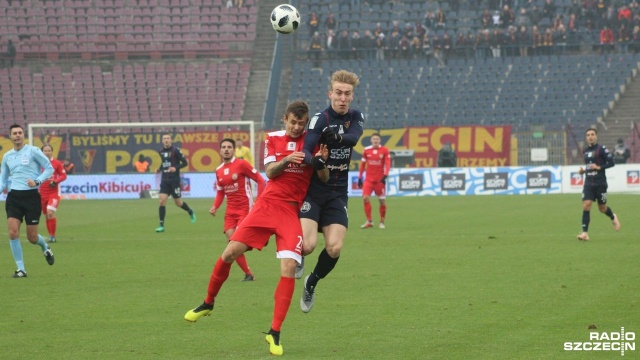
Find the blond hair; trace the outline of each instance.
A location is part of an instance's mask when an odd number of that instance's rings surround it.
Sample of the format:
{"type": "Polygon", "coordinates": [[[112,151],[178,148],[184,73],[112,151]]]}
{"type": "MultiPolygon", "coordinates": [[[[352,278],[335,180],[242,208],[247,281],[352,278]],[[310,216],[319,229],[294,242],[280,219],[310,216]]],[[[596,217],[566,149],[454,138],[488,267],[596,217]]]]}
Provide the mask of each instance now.
{"type": "Polygon", "coordinates": [[[329,87],[329,90],[333,90],[333,86],[334,82],[346,83],[352,85],[354,89],[359,83],[359,77],[355,73],[345,70],[336,70],[331,76],[329,87]]]}

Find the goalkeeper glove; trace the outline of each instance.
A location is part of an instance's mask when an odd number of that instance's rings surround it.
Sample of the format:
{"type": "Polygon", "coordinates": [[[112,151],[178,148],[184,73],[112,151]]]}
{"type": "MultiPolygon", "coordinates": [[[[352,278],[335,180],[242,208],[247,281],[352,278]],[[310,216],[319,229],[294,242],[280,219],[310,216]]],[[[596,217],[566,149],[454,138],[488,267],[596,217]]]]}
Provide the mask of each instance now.
{"type": "Polygon", "coordinates": [[[386,185],[386,183],[387,175],[384,175],[381,180],[381,184],[382,183],[386,185]]]}
{"type": "Polygon", "coordinates": [[[51,188],[55,188],[57,184],[53,181],[52,180],[49,184],[50,189],[51,188]]]}
{"type": "Polygon", "coordinates": [[[311,162],[314,169],[315,170],[321,170],[325,169],[326,165],[326,160],[320,156],[317,156],[313,157],[311,162]]]}
{"type": "Polygon", "coordinates": [[[357,185],[360,190],[363,186],[363,182],[362,178],[359,178],[358,181],[357,185]]]}
{"type": "Polygon", "coordinates": [[[322,138],[324,142],[325,143],[329,145],[342,142],[342,137],[341,135],[336,133],[329,127],[325,127],[322,132],[322,138]]]}

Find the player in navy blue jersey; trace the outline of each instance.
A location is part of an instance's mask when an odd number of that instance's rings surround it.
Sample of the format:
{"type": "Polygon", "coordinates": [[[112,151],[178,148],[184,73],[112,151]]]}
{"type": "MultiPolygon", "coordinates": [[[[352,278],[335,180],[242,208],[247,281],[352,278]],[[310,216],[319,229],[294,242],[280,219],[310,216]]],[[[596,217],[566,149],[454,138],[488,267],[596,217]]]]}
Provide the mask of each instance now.
{"type": "Polygon", "coordinates": [[[589,241],[588,230],[590,219],[590,212],[593,201],[597,201],[599,210],[611,219],[613,226],[617,232],[620,228],[620,223],[617,216],[607,204],[607,190],[608,186],[605,171],[605,169],[615,166],[613,156],[605,146],[597,144],[597,130],[593,128],[588,128],[585,133],[587,145],[583,152],[586,166],[579,169],[580,175],[585,174],[584,185],[582,195],[583,210],[582,219],[582,232],[576,237],[580,240],[585,241],[589,241]]]}
{"type": "Polygon", "coordinates": [[[164,222],[166,214],[166,204],[169,196],[173,197],[175,205],[187,212],[192,223],[196,223],[196,213],[182,200],[181,187],[180,169],[187,167],[189,163],[180,149],[172,145],[172,138],[170,134],[164,134],[162,137],[163,149],[159,151],[161,159],[161,165],[156,171],[156,173],[161,173],[161,178],[159,196],[159,227],[154,230],[159,233],[165,231],[164,222]]]}
{"type": "MultiPolygon", "coordinates": [[[[313,163],[319,161],[313,155],[318,144],[327,144],[329,151],[329,156],[325,163],[330,173],[328,182],[323,182],[314,174],[299,215],[303,231],[303,255],[311,254],[317,245],[318,229],[322,231],[325,241],[325,247],[319,255],[315,269],[304,279],[304,289],[301,301],[302,312],[309,312],[315,299],[315,288],[319,280],[327,276],[335,266],[339,258],[348,226],[347,204],[348,200],[349,170],[353,149],[363,133],[364,117],[361,111],[349,108],[354,96],[354,91],[359,82],[358,76],[350,71],[338,70],[332,74],[328,94],[331,103],[329,107],[312,118],[304,145],[305,162],[318,168],[324,165],[313,163]]],[[[304,262],[296,268],[296,278],[301,278],[304,271],[304,262]]]]}

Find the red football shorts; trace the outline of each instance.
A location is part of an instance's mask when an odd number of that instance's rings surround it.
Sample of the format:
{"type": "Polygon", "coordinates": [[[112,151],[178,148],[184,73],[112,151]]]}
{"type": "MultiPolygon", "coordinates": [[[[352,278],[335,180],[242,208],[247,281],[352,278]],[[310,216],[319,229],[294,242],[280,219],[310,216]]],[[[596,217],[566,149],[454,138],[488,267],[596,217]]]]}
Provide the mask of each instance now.
{"type": "Polygon", "coordinates": [[[300,263],[301,259],[302,243],[303,235],[298,215],[299,210],[297,206],[285,201],[276,201],[271,199],[263,201],[259,199],[249,213],[235,231],[230,240],[238,241],[252,248],[260,250],[267,245],[270,237],[275,234],[277,258],[288,258],[293,259],[300,263]]]}
{"type": "Polygon", "coordinates": [[[236,229],[242,221],[246,216],[248,214],[230,213],[227,211],[225,214],[223,232],[225,232],[232,229],[236,229]]]}
{"type": "Polygon", "coordinates": [[[371,194],[375,192],[375,195],[380,199],[385,199],[386,197],[386,185],[381,182],[375,182],[365,181],[363,185],[362,194],[364,196],[371,196],[371,194]]]}
{"type": "Polygon", "coordinates": [[[50,195],[47,197],[42,197],[41,199],[42,213],[46,214],[48,210],[57,211],[58,205],[59,205],[60,197],[57,195],[50,195]]]}

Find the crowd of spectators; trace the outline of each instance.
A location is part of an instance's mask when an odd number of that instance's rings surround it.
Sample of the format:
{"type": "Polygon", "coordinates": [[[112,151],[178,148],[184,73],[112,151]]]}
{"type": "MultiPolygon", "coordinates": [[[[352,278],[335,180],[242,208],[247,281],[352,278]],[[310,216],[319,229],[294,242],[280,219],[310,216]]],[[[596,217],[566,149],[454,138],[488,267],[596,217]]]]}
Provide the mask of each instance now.
{"type": "Polygon", "coordinates": [[[563,55],[569,52],[587,52],[603,53],[616,52],[623,53],[640,51],[640,7],[637,1],[613,0],[572,0],[570,6],[558,7],[554,0],[544,0],[543,6],[538,6],[539,0],[493,0],[484,3],[495,8],[483,10],[476,19],[464,19],[455,11],[470,3],[451,2],[451,12],[458,17],[456,27],[448,27],[448,14],[440,8],[427,11],[423,17],[411,22],[395,19],[387,29],[381,21],[376,23],[360,22],[360,29],[348,29],[340,24],[333,12],[324,16],[314,11],[309,14],[307,21],[309,31],[308,56],[317,66],[321,59],[370,59],[383,60],[389,58],[398,59],[433,58],[442,66],[452,56],[470,58],[483,58],[509,56],[563,55]]]}

